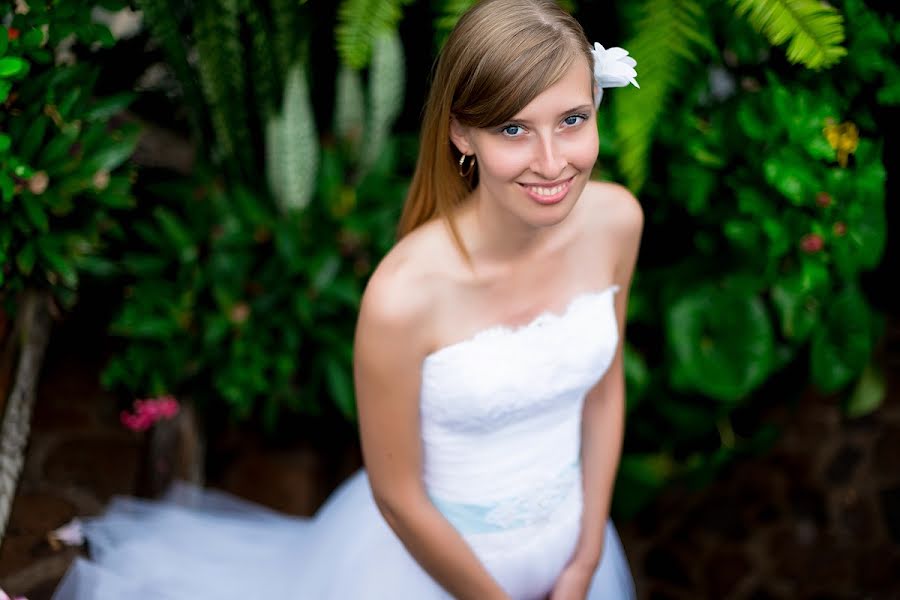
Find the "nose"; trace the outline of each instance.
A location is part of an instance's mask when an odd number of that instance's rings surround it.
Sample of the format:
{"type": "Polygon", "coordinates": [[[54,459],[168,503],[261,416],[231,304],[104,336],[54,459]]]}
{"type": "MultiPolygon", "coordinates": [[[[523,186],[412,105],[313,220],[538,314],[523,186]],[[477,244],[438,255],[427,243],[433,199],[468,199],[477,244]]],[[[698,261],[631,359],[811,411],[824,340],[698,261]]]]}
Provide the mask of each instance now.
{"type": "Polygon", "coordinates": [[[538,141],[535,149],[530,168],[536,174],[548,181],[555,181],[561,177],[568,163],[556,143],[553,136],[548,136],[538,141]]]}

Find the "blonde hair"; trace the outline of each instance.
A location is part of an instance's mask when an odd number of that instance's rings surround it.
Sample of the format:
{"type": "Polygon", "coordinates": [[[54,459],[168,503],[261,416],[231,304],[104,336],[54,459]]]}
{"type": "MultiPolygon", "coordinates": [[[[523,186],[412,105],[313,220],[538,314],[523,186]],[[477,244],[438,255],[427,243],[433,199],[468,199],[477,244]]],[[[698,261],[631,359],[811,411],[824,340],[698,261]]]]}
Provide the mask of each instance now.
{"type": "Polygon", "coordinates": [[[468,260],[468,256],[452,217],[453,209],[461,204],[478,183],[477,168],[471,178],[460,176],[458,164],[461,155],[450,140],[450,121],[453,117],[462,125],[480,128],[499,126],[511,118],[543,91],[558,81],[580,54],[591,67],[593,63],[590,46],[579,23],[552,0],[485,0],[478,3],[461,17],[448,38],[440,54],[425,107],[417,164],[398,226],[398,236],[402,237],[431,219],[441,217],[447,221],[456,245],[468,260]]]}

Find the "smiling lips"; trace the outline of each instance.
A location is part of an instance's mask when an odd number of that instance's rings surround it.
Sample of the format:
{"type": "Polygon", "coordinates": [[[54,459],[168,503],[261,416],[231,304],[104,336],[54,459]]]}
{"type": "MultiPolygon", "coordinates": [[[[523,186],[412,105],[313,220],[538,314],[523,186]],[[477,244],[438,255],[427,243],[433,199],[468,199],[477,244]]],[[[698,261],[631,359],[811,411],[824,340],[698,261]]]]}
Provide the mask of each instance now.
{"type": "Polygon", "coordinates": [[[547,205],[557,203],[565,197],[571,186],[574,176],[566,180],[558,183],[544,184],[529,184],[521,183],[519,184],[531,198],[541,204],[547,205]]]}

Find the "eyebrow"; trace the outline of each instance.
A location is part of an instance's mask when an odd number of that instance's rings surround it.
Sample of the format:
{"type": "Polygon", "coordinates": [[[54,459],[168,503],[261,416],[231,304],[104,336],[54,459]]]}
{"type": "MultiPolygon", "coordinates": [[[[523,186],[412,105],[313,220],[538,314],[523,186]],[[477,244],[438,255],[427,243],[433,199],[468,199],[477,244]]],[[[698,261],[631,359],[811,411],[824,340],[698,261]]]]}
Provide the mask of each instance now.
{"type": "MultiPolygon", "coordinates": [[[[562,117],[578,112],[589,112],[592,105],[583,104],[559,113],[558,117],[562,117]]],[[[525,124],[530,124],[530,120],[514,117],[507,120],[509,122],[513,122],[525,124]]]]}

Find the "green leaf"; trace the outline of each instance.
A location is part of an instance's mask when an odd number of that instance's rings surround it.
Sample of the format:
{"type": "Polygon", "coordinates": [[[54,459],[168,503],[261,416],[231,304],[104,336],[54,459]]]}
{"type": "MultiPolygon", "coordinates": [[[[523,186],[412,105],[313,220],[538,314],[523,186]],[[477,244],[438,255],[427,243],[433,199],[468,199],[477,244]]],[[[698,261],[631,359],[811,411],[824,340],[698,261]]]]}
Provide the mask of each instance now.
{"type": "Polygon", "coordinates": [[[0,154],[4,154],[10,149],[11,145],[11,139],[7,134],[0,133],[0,154]]]}
{"type": "Polygon", "coordinates": [[[806,280],[800,272],[796,272],[790,276],[784,278],[774,285],[771,291],[773,303],[779,318],[782,335],[794,343],[799,343],[805,340],[817,325],[820,314],[820,298],[827,288],[827,269],[821,265],[817,265],[825,274],[825,280],[821,282],[813,282],[806,280]]]}
{"type": "Polygon", "coordinates": [[[0,77],[10,78],[26,73],[29,67],[29,63],[21,58],[8,56],[0,58],[0,77]]]}
{"type": "Polygon", "coordinates": [[[15,181],[6,173],[0,170],[0,198],[2,198],[4,205],[9,203],[12,199],[15,193],[15,181]]]}
{"type": "Polygon", "coordinates": [[[6,80],[0,80],[0,103],[5,102],[9,96],[9,94],[12,89],[12,83],[6,80]]]}
{"type": "Polygon", "coordinates": [[[74,289],[78,283],[78,274],[71,261],[70,257],[64,256],[59,239],[54,237],[46,237],[38,239],[38,249],[40,254],[43,259],[60,277],[64,285],[74,289]]]}
{"type": "MultiPolygon", "coordinates": [[[[649,0],[640,6],[642,18],[635,24],[634,30],[638,32],[634,38],[622,44],[638,62],[640,73],[638,79],[642,89],[617,88],[612,108],[618,161],[629,187],[636,193],[643,185],[648,175],[650,150],[653,140],[653,132],[663,115],[672,92],[684,87],[684,71],[702,56],[698,50],[708,52],[713,48],[706,12],[702,4],[693,0],[649,0]]],[[[600,112],[604,112],[605,104],[601,104],[600,112]]],[[[604,96],[609,96],[614,96],[611,90],[604,96]]]]}
{"type": "Polygon", "coordinates": [[[22,201],[25,212],[31,222],[38,231],[45,233],[49,231],[49,224],[47,216],[42,205],[41,196],[26,195],[22,201]]]}
{"type": "Polygon", "coordinates": [[[91,106],[82,116],[85,120],[92,120],[105,121],[121,112],[131,104],[136,98],[138,94],[131,92],[123,92],[97,100],[91,106]]]}
{"type": "Polygon", "coordinates": [[[854,388],[853,392],[845,408],[846,415],[851,418],[857,418],[870,414],[879,408],[882,404],[886,395],[886,383],[884,371],[871,361],[864,370],[862,375],[854,388]]]}
{"type": "Polygon", "coordinates": [[[644,359],[640,352],[626,341],[624,345],[623,354],[623,365],[627,389],[626,399],[627,403],[627,408],[629,411],[635,407],[643,396],[650,382],[650,372],[644,359]]]}
{"type": "Polygon", "coordinates": [[[87,167],[91,172],[104,171],[111,172],[131,157],[139,139],[141,133],[137,130],[133,130],[124,135],[118,140],[110,140],[108,144],[100,151],[93,155],[87,162],[87,167]]]}
{"type": "Polygon", "coordinates": [[[33,27],[21,35],[22,47],[31,51],[32,58],[36,54],[35,52],[42,44],[44,40],[44,34],[39,28],[33,27]]]}
{"type": "Polygon", "coordinates": [[[37,258],[35,244],[32,242],[26,242],[22,249],[16,256],[16,263],[19,270],[23,275],[27,276],[31,274],[37,258]]]}
{"type": "Polygon", "coordinates": [[[190,262],[196,259],[197,255],[197,249],[188,229],[185,228],[174,213],[162,207],[157,207],[153,213],[155,218],[162,228],[164,233],[175,249],[182,262],[190,262]]]}
{"type": "Polygon", "coordinates": [[[338,361],[337,357],[332,354],[328,354],[325,359],[325,373],[330,393],[337,407],[346,418],[350,419],[354,419],[356,415],[356,410],[353,390],[350,375],[346,367],[338,361]]]}
{"type": "Polygon", "coordinates": [[[412,0],[343,0],[338,9],[338,21],[335,33],[337,49],[343,63],[354,69],[361,69],[368,64],[375,38],[380,34],[395,30],[402,15],[402,4],[409,4],[412,0]]]}
{"type": "Polygon", "coordinates": [[[741,399],[761,383],[770,374],[773,363],[774,339],[771,322],[759,297],[716,288],[712,286],[701,286],[684,295],[672,303],[666,315],[667,342],[675,360],[673,384],[679,381],[714,398],[730,403],[741,399]]]}
{"type": "Polygon", "coordinates": [[[24,139],[20,140],[20,146],[18,150],[18,154],[22,161],[26,163],[32,162],[44,140],[44,138],[50,119],[44,115],[40,115],[33,119],[25,133],[24,139]]]}
{"type": "Polygon", "coordinates": [[[810,355],[810,368],[813,382],[826,393],[836,391],[846,385],[863,370],[871,355],[870,310],[859,290],[852,286],[848,286],[836,296],[828,307],[822,323],[813,333],[810,355]]]}
{"type": "Polygon", "coordinates": [[[818,69],[830,66],[839,61],[847,52],[840,44],[844,41],[843,17],[835,8],[817,0],[730,0],[738,16],[745,16],[754,28],[766,35],[772,44],[776,46],[788,42],[787,54],[788,60],[795,63],[800,62],[813,69],[818,69]]]}
{"type": "Polygon", "coordinates": [[[810,172],[810,165],[799,156],[791,149],[786,148],[774,155],[766,158],[763,162],[763,168],[766,181],[794,204],[799,206],[812,204],[819,187],[818,181],[814,174],[810,172]]]}

